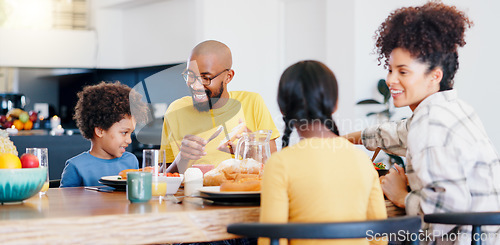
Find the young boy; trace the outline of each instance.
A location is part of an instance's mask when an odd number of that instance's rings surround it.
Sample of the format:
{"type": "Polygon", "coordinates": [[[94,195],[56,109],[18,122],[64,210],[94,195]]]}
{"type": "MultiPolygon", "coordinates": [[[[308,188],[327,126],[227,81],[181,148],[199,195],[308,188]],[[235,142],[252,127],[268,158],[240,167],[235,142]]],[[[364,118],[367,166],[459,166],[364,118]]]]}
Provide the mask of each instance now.
{"type": "Polygon", "coordinates": [[[140,101],[141,96],[129,87],[118,82],[112,83],[101,82],[100,84],[85,87],[82,91],[78,93],[78,100],[75,110],[74,119],[84,138],[91,140],[91,149],[67,160],[62,174],[60,187],[94,186],[99,185],[98,180],[103,176],[118,175],[119,172],[125,169],[138,169],[138,160],[133,154],[125,151],[126,147],[132,142],[131,135],[135,128],[136,120],[143,119],[146,111],[146,107],[145,103],[140,101]],[[140,112],[140,115],[136,115],[136,112],[140,112]],[[134,115],[130,112],[133,111],[134,115]]]}

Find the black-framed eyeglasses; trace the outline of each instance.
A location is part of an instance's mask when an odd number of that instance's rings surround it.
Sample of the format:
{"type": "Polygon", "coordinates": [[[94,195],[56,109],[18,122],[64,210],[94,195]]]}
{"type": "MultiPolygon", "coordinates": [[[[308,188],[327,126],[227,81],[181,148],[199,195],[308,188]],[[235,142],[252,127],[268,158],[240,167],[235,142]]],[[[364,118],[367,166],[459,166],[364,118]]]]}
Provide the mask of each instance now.
{"type": "Polygon", "coordinates": [[[230,70],[229,68],[224,70],[212,77],[198,76],[193,72],[189,70],[184,71],[182,74],[182,75],[188,86],[192,86],[193,83],[197,81],[201,82],[201,84],[205,86],[209,86],[213,80],[223,73],[230,70]]]}

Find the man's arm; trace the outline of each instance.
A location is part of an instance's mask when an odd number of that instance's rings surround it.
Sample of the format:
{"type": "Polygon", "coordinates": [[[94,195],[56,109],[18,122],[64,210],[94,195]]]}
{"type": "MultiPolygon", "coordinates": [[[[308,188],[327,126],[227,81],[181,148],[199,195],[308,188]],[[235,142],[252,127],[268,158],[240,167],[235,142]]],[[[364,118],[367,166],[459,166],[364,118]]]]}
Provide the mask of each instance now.
{"type": "Polygon", "coordinates": [[[193,135],[186,135],[183,139],[180,146],[180,151],[177,155],[172,163],[169,167],[166,172],[175,172],[184,173],[188,167],[190,160],[197,160],[206,155],[205,146],[208,142],[206,140],[200,137],[193,135]]]}
{"type": "Polygon", "coordinates": [[[269,142],[270,148],[270,150],[271,154],[277,151],[277,149],[276,140],[274,139],[269,142]]]}

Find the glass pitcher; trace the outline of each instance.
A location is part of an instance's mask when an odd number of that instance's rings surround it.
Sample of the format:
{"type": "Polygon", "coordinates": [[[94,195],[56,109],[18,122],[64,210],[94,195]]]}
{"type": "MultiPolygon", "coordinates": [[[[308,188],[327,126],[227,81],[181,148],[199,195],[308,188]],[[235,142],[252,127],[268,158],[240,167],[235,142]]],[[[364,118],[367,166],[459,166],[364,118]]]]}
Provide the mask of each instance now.
{"type": "Polygon", "coordinates": [[[235,154],[235,159],[246,159],[250,158],[255,160],[261,163],[265,164],[271,154],[270,149],[269,141],[271,136],[272,130],[262,130],[254,132],[244,132],[241,137],[238,141],[235,154]]]}

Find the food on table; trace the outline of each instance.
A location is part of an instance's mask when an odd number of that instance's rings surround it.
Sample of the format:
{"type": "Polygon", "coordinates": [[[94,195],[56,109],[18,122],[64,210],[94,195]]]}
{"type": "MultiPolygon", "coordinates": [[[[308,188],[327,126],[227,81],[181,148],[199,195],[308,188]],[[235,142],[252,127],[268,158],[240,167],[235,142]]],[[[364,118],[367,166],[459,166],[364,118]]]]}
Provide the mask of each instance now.
{"type": "MultiPolygon", "coordinates": [[[[127,172],[130,172],[143,171],[142,167],[141,169],[128,169],[122,170],[119,174],[119,176],[122,178],[120,179],[126,180],[127,178],[127,172]]],[[[167,172],[166,177],[180,177],[180,174],[176,172],[177,173],[168,173],[167,172]]],[[[152,172],[152,167],[146,167],[145,169],[150,170],[148,171],[152,172]]]]}
{"type": "Polygon", "coordinates": [[[15,155],[11,153],[0,153],[0,169],[13,169],[22,168],[22,165],[20,159],[15,155]]]}
{"type": "Polygon", "coordinates": [[[205,173],[204,178],[204,186],[218,186],[225,182],[230,181],[235,181],[238,177],[238,175],[243,175],[239,178],[259,178],[263,164],[252,159],[236,160],[238,159],[229,159],[222,162],[215,168],[205,173]]]}
{"type": "Polygon", "coordinates": [[[23,123],[25,123],[29,120],[29,116],[28,112],[23,111],[19,116],[19,120],[23,123]]]}
{"type": "Polygon", "coordinates": [[[180,174],[176,172],[174,173],[170,173],[170,172],[165,175],[168,177],[180,177],[180,174]]]}
{"type": "Polygon", "coordinates": [[[24,124],[21,120],[17,119],[13,121],[13,125],[16,129],[21,130],[25,129],[24,128],[24,124]]]}
{"type": "Polygon", "coordinates": [[[11,153],[17,156],[18,154],[16,147],[10,139],[7,132],[5,130],[1,130],[0,128],[0,153],[11,153]]]}
{"type": "Polygon", "coordinates": [[[27,112],[19,108],[14,108],[9,111],[6,115],[0,115],[0,127],[5,128],[3,129],[10,128],[13,126],[17,129],[20,130],[30,130],[32,129],[34,124],[38,119],[38,115],[36,112],[32,111],[27,112]]]}
{"type": "Polygon", "coordinates": [[[128,172],[132,172],[141,171],[140,169],[124,169],[126,170],[122,170],[119,174],[120,177],[125,180],[126,178],[127,180],[127,174],[128,172]]]}
{"type": "Polygon", "coordinates": [[[23,129],[26,130],[30,130],[32,129],[34,124],[33,123],[32,121],[28,120],[25,124],[24,122],[23,129]]]}
{"type": "Polygon", "coordinates": [[[242,175],[238,175],[238,177],[233,181],[229,181],[223,182],[220,186],[220,191],[222,192],[237,191],[260,191],[261,189],[261,179],[259,176],[249,177],[242,177],[243,173],[242,175]]]}
{"type": "Polygon", "coordinates": [[[34,155],[29,153],[25,153],[20,157],[21,165],[22,163],[22,168],[35,168],[39,167],[39,159],[34,155]]]}
{"type": "Polygon", "coordinates": [[[38,113],[34,111],[29,111],[29,120],[32,122],[36,122],[38,119],[38,113]]]}
{"type": "Polygon", "coordinates": [[[10,110],[9,110],[7,114],[7,118],[14,118],[18,119],[22,113],[26,112],[25,111],[19,108],[14,108],[10,110]]]}
{"type": "Polygon", "coordinates": [[[232,130],[228,135],[228,136],[223,139],[220,143],[218,147],[219,148],[224,147],[228,142],[233,141],[235,140],[237,136],[244,132],[246,126],[244,122],[242,122],[232,129],[232,130]],[[229,139],[229,140],[226,139],[230,138],[229,139]]]}
{"type": "Polygon", "coordinates": [[[382,170],[386,169],[386,165],[381,162],[377,163],[373,163],[376,170],[382,170]]]}

